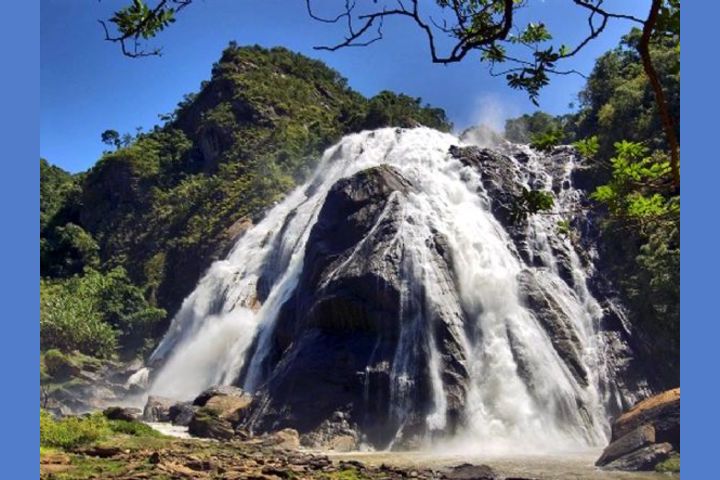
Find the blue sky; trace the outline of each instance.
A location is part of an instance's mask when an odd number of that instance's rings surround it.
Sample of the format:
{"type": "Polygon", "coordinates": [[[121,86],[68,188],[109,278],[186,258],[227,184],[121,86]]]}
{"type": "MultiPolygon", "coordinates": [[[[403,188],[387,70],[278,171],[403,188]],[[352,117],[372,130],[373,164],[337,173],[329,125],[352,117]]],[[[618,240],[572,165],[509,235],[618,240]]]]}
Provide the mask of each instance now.
{"type": "MultiPolygon", "coordinates": [[[[385,26],[385,39],[366,48],[345,49],[335,52],[318,52],[312,46],[337,42],[343,31],[310,19],[305,12],[305,0],[197,0],[178,16],[178,22],[154,41],[163,47],[164,56],[135,59],[123,57],[117,45],[104,41],[98,19],[108,17],[113,11],[128,2],[117,0],[42,0],[41,8],[41,155],[53,163],[73,172],[84,170],[96,162],[105,147],[100,140],[100,133],[109,128],[134,134],[136,127],[148,129],[159,122],[158,114],[171,112],[184,94],[198,90],[201,81],[209,78],[211,66],[231,39],[241,44],[280,45],[322,60],[345,76],[353,88],[368,96],[387,89],[423,98],[425,102],[444,108],[458,129],[483,121],[500,128],[505,118],[536,110],[523,93],[510,90],[503,79],[489,76],[486,66],[469,57],[463,63],[443,66],[430,63],[426,42],[414,25],[402,20],[388,21],[385,26]]],[[[558,42],[571,46],[583,37],[587,28],[585,15],[568,0],[529,0],[529,7],[523,11],[521,21],[544,21],[558,42]]],[[[540,97],[540,109],[553,113],[565,113],[584,83],[580,76],[556,76],[540,97]]],[[[632,25],[623,21],[611,22],[603,35],[565,66],[589,73],[596,57],[613,47],[632,25]]],[[[649,0],[605,0],[608,10],[644,16],[649,8],[649,0]]],[[[322,8],[339,4],[339,0],[314,0],[322,8]]]]}

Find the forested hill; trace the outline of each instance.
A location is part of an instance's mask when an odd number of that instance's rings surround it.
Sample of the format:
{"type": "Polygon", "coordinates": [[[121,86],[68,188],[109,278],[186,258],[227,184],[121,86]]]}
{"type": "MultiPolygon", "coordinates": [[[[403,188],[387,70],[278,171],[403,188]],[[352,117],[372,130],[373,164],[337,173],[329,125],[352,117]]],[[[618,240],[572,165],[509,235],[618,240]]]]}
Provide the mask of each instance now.
{"type": "Polygon", "coordinates": [[[212,69],[211,80],[202,83],[199,93],[187,95],[172,114],[161,116],[166,123],[147,133],[109,137],[115,145],[89,171],[73,176],[41,159],[41,342],[43,348],[76,349],[92,355],[108,356],[118,348],[128,354],[152,348],[154,338],[163,333],[170,315],[174,313],[212,260],[222,257],[237,236],[309,172],[320,152],[347,133],[386,126],[414,126],[420,124],[446,131],[451,128],[443,110],[422,105],[419,99],[384,91],[369,100],[351,89],[342,76],[322,63],[281,48],[239,47],[232,42],[212,69]]]}

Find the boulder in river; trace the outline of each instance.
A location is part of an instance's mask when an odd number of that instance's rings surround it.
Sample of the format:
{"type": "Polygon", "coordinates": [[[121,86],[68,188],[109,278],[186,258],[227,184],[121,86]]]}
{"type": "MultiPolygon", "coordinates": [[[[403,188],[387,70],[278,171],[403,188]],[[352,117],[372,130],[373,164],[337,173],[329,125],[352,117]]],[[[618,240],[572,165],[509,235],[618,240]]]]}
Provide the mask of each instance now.
{"type": "Polygon", "coordinates": [[[193,404],[197,406],[204,406],[212,397],[227,396],[242,396],[245,392],[240,388],[228,385],[215,385],[206,389],[202,392],[193,400],[193,404]]]}
{"type": "Polygon", "coordinates": [[[137,408],[129,407],[112,406],[107,408],[103,411],[103,415],[110,420],[114,420],[135,421],[141,418],[143,411],[137,408]]]}
{"type": "MultiPolygon", "coordinates": [[[[235,436],[235,427],[244,417],[248,408],[252,403],[253,397],[239,388],[228,386],[216,386],[208,389],[201,393],[194,401],[192,406],[185,406],[185,411],[189,407],[193,412],[191,418],[187,423],[189,433],[196,436],[226,440],[235,436]]],[[[182,408],[176,405],[176,409],[182,408]]]]}
{"type": "Polygon", "coordinates": [[[170,408],[176,403],[176,400],[169,398],[160,396],[150,395],[147,400],[143,412],[143,420],[150,422],[170,422],[170,408]]]}
{"type": "Polygon", "coordinates": [[[676,388],[645,399],[620,416],[613,422],[611,443],[606,447],[596,464],[606,469],[627,470],[653,470],[659,463],[680,452],[680,389],[676,388]]]}
{"type": "Polygon", "coordinates": [[[455,480],[494,480],[498,478],[496,474],[489,466],[483,465],[475,465],[467,463],[455,466],[444,472],[443,478],[455,480]]]}
{"type": "Polygon", "coordinates": [[[218,414],[212,410],[202,406],[198,411],[196,411],[188,425],[188,432],[192,435],[205,438],[211,438],[219,440],[230,440],[235,435],[235,431],[230,421],[224,418],[220,418],[218,414]]]}

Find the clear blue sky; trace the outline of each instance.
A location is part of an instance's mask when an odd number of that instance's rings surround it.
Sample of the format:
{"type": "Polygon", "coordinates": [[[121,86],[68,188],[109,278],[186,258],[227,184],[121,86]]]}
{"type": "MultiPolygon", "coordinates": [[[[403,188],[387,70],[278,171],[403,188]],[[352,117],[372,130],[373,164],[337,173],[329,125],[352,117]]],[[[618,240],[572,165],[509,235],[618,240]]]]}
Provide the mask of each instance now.
{"type": "MultiPolygon", "coordinates": [[[[185,93],[197,91],[201,81],[209,78],[211,66],[231,39],[241,44],[280,45],[322,60],[348,78],[351,86],[367,96],[386,89],[421,97],[428,103],[444,108],[458,129],[481,122],[491,123],[500,128],[505,118],[536,110],[523,93],[510,90],[502,78],[492,78],[484,65],[469,57],[463,63],[445,66],[430,63],[426,42],[414,26],[400,19],[385,23],[385,39],[368,47],[329,52],[314,51],[312,46],[337,42],[342,32],[330,26],[313,21],[306,14],[304,0],[197,0],[179,15],[177,22],[154,41],[164,48],[164,56],[135,59],[123,57],[117,45],[105,41],[98,21],[130,0],[42,0],[41,8],[41,156],[73,173],[86,169],[96,162],[105,146],[100,142],[100,133],[108,128],[133,133],[138,126],[148,129],[158,123],[158,114],[172,111],[185,93]]],[[[530,0],[521,20],[545,21],[558,42],[572,46],[586,33],[586,16],[568,0],[530,0]]],[[[559,76],[542,92],[540,109],[553,113],[565,113],[585,81],[579,76],[559,76]]],[[[632,25],[623,21],[616,21],[576,59],[564,65],[589,74],[596,57],[613,47],[632,25]]],[[[604,5],[610,10],[644,16],[649,8],[649,0],[606,0],[604,5]]],[[[341,4],[339,0],[314,0],[320,7],[341,4]]]]}

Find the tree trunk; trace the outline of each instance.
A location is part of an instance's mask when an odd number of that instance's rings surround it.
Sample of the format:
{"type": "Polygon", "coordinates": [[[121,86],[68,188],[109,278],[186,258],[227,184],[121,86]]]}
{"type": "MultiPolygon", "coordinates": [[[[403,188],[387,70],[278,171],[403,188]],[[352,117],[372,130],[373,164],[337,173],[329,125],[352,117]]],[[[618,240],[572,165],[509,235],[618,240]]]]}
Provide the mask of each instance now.
{"type": "Polygon", "coordinates": [[[679,149],[679,144],[675,130],[675,122],[670,113],[665,95],[657,73],[652,63],[649,46],[652,33],[656,24],[662,0],[653,0],[648,18],[644,24],[642,35],[638,48],[641,57],[644,70],[649,80],[654,93],[657,107],[661,118],[664,131],[670,152],[670,164],[674,191],[679,194],[680,190],[679,149]]]}

